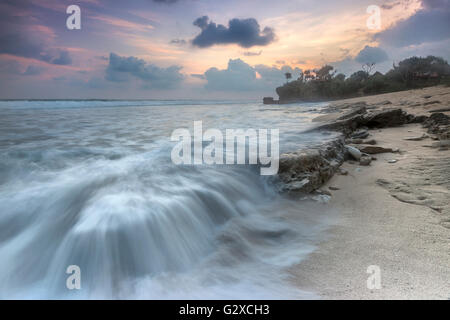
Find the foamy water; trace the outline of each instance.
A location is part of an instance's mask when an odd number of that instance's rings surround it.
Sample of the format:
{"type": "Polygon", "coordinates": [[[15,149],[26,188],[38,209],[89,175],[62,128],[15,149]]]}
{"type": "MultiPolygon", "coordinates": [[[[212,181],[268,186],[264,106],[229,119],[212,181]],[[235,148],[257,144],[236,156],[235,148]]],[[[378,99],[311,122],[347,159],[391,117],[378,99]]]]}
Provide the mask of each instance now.
{"type": "Polygon", "coordinates": [[[298,262],[314,249],[313,243],[327,224],[324,217],[303,207],[299,201],[288,200],[279,195],[273,184],[273,177],[261,177],[257,168],[248,166],[176,166],[171,163],[170,152],[174,144],[170,140],[171,132],[177,128],[192,128],[194,120],[203,120],[203,128],[280,128],[280,152],[299,149],[328,140],[330,135],[314,133],[300,133],[311,126],[310,120],[323,105],[297,104],[282,106],[266,106],[252,102],[174,101],[0,101],[0,298],[103,298],[206,299],[239,298],[313,298],[315,293],[305,292],[291,286],[286,268],[298,262]],[[67,290],[66,285],[66,267],[77,264],[81,270],[81,290],[67,290]]]}

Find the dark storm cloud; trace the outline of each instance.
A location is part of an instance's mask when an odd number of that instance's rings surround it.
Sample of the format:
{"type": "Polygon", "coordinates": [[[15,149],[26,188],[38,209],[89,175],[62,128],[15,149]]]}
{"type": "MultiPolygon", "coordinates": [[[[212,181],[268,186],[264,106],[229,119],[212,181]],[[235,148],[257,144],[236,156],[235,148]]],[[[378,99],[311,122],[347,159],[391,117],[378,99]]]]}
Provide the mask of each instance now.
{"type": "Polygon", "coordinates": [[[114,53],[111,53],[109,59],[109,64],[106,70],[106,80],[117,82],[127,81],[130,76],[137,78],[145,82],[146,87],[164,89],[173,88],[179,85],[184,77],[180,72],[181,68],[180,66],[171,66],[167,68],[162,68],[148,63],[141,59],[132,56],[128,57],[122,57],[114,53]]]}
{"type": "Polygon", "coordinates": [[[266,27],[261,31],[258,23],[254,18],[244,19],[233,19],[229,21],[228,27],[210,21],[206,15],[195,20],[193,24],[201,29],[201,33],[192,40],[193,45],[203,48],[212,46],[216,44],[236,44],[247,49],[253,46],[264,46],[269,44],[275,40],[275,34],[272,28],[266,27]]]}
{"type": "Polygon", "coordinates": [[[388,60],[388,56],[386,52],[382,49],[381,48],[368,46],[366,45],[358,54],[355,58],[355,62],[356,61],[363,64],[366,63],[380,63],[388,60]]]}
{"type": "Polygon", "coordinates": [[[423,0],[422,2],[423,8],[410,17],[399,22],[392,27],[375,35],[375,40],[379,41],[383,44],[398,47],[421,44],[421,43],[445,40],[450,38],[450,0],[423,0]]]}

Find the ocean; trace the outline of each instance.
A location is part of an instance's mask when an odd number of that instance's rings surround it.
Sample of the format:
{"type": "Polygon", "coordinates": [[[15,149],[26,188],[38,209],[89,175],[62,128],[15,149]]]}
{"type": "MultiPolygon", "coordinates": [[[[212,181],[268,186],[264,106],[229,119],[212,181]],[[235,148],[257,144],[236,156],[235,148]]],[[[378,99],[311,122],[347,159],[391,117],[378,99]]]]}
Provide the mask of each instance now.
{"type": "Polygon", "coordinates": [[[314,250],[314,244],[323,234],[330,222],[317,206],[300,199],[290,198],[277,192],[275,176],[261,176],[253,165],[174,165],[169,157],[174,144],[170,139],[172,131],[178,128],[192,129],[194,121],[202,121],[204,128],[230,129],[234,128],[279,129],[280,153],[293,151],[322,143],[334,137],[332,133],[304,132],[314,124],[310,121],[327,105],[323,103],[267,105],[254,101],[165,101],[65,100],[31,101],[0,101],[0,299],[308,299],[316,296],[293,285],[288,269],[298,263],[314,250]],[[81,289],[69,290],[67,286],[67,268],[72,265],[79,266],[81,289]]]}

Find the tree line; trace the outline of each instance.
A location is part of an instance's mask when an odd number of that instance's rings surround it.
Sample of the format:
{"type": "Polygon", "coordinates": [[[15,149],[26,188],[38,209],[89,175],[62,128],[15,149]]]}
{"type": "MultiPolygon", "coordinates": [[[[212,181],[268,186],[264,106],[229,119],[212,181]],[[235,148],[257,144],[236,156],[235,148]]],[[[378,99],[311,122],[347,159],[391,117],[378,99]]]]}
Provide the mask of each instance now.
{"type": "Polygon", "coordinates": [[[296,80],[290,81],[292,74],[288,73],[285,74],[287,81],[284,85],[277,88],[276,91],[282,102],[297,100],[310,101],[336,99],[398,91],[437,85],[440,84],[450,84],[450,65],[443,58],[432,56],[425,57],[413,57],[402,60],[397,65],[394,63],[392,69],[384,74],[379,72],[371,73],[375,66],[375,63],[368,63],[362,66],[362,70],[357,71],[348,77],[341,73],[337,73],[333,66],[327,65],[315,70],[304,70],[296,80]]]}

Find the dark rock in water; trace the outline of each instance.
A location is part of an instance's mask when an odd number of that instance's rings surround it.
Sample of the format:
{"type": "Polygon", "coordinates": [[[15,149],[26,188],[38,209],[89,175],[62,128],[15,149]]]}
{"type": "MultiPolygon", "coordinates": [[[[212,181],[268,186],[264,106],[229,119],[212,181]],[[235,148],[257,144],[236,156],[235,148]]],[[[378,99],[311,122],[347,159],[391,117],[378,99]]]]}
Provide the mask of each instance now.
{"type": "Polygon", "coordinates": [[[368,156],[362,156],[359,161],[360,165],[366,166],[370,165],[370,164],[372,160],[372,158],[368,156]]]}
{"type": "Polygon", "coordinates": [[[371,154],[375,154],[384,153],[393,152],[393,149],[389,148],[385,148],[380,146],[368,145],[358,145],[357,147],[362,153],[371,154]]]}
{"type": "Polygon", "coordinates": [[[272,97],[264,97],[263,100],[263,104],[278,104],[279,102],[278,100],[274,100],[274,98],[272,97]]]}
{"type": "Polygon", "coordinates": [[[337,172],[345,157],[346,149],[342,140],[340,139],[326,144],[316,149],[311,149],[301,150],[297,152],[282,154],[280,157],[279,174],[278,175],[282,183],[280,189],[285,192],[294,192],[309,193],[319,188],[337,172]]]}
{"type": "Polygon", "coordinates": [[[364,117],[364,121],[367,126],[371,128],[379,128],[399,126],[409,122],[410,120],[407,115],[402,109],[398,108],[399,109],[391,109],[376,111],[369,113],[364,117]]]}

